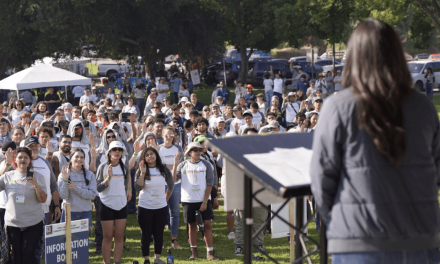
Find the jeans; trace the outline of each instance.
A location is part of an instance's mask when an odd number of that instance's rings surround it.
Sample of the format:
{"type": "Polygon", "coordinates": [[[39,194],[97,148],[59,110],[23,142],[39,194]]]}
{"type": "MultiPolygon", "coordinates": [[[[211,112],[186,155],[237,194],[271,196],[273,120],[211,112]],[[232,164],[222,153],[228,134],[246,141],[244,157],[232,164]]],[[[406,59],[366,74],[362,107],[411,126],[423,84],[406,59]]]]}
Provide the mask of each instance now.
{"type": "Polygon", "coordinates": [[[40,263],[40,260],[35,258],[35,254],[29,254],[29,252],[36,252],[37,249],[40,248],[40,255],[42,246],[40,240],[43,230],[43,220],[41,222],[33,226],[28,226],[23,232],[20,228],[9,226],[7,228],[7,232],[9,239],[10,244],[14,249],[13,251],[14,263],[20,264],[24,263],[29,264],[36,263],[40,263]]]}
{"type": "Polygon", "coordinates": [[[425,92],[428,97],[432,100],[433,98],[433,85],[430,83],[426,83],[425,88],[425,92]]]}
{"type": "Polygon", "coordinates": [[[273,90],[270,90],[266,92],[266,101],[269,106],[270,109],[271,106],[271,99],[273,95],[273,90]]]}
{"type": "MultiPolygon", "coordinates": [[[[84,219],[88,219],[89,221],[89,227],[93,226],[92,225],[92,212],[90,211],[85,211],[81,212],[71,212],[71,221],[74,221],[84,219]]],[[[61,217],[61,223],[64,223],[65,221],[65,214],[63,213],[61,217]]]]}
{"type": "Polygon", "coordinates": [[[5,220],[4,222],[5,216],[5,209],[0,209],[0,223],[1,227],[0,227],[3,231],[4,230],[5,220]]]}
{"type": "MultiPolygon", "coordinates": [[[[128,214],[136,214],[136,192],[135,188],[132,188],[132,198],[128,203],[127,205],[128,209],[128,214]]],[[[131,172],[131,176],[132,186],[135,186],[135,169],[132,169],[131,172]]]]}
{"type": "Polygon", "coordinates": [[[393,251],[377,252],[355,253],[344,253],[332,254],[332,263],[335,264],[379,264],[383,263],[390,264],[403,264],[401,263],[410,264],[438,264],[440,261],[440,252],[438,248],[426,250],[402,251],[393,251]]]}
{"type": "MultiPolygon", "coordinates": [[[[168,206],[169,210],[167,210],[167,223],[171,231],[171,236],[173,237],[177,237],[178,233],[180,216],[179,214],[180,210],[181,190],[181,183],[174,185],[174,189],[170,198],[168,201],[168,206]]],[[[167,186],[165,186],[165,191],[167,191],[167,186]]]]}
{"type": "Polygon", "coordinates": [[[279,110],[280,111],[281,111],[282,101],[283,103],[282,94],[277,92],[273,92],[273,95],[277,97],[279,102],[278,106],[279,110]]]}
{"type": "Polygon", "coordinates": [[[96,196],[94,201],[95,205],[96,212],[95,217],[96,217],[95,232],[95,236],[96,250],[101,250],[102,243],[103,239],[103,232],[101,223],[100,214],[101,202],[99,196],[96,196]]]}
{"type": "Polygon", "coordinates": [[[162,208],[158,209],[147,209],[140,207],[139,208],[138,222],[142,231],[141,244],[142,256],[149,256],[149,252],[151,237],[152,234],[154,238],[154,250],[155,254],[162,254],[163,239],[164,227],[166,222],[167,212],[167,207],[162,208]]]}
{"type": "MultiPolygon", "coordinates": [[[[40,259],[42,254],[42,246],[44,245],[38,244],[35,250],[35,260],[39,262],[36,263],[40,263],[40,259]]],[[[49,223],[49,213],[45,213],[45,219],[44,217],[45,223],[45,225],[48,225],[52,223],[49,223]]],[[[33,251],[28,251],[31,252],[33,251]]]]}
{"type": "MultiPolygon", "coordinates": [[[[144,109],[144,100],[143,98],[141,99],[136,99],[136,105],[138,106],[139,110],[144,109]]],[[[144,111],[140,111],[139,115],[139,119],[142,120],[143,112],[144,111]]]]}

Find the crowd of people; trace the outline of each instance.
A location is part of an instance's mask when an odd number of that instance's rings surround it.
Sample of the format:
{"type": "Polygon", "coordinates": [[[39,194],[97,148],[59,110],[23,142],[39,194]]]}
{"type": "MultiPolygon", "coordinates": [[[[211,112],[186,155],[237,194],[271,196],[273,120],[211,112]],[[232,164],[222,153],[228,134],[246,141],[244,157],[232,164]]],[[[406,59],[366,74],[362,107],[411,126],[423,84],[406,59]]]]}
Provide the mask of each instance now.
{"type": "MultiPolygon", "coordinates": [[[[71,220],[88,219],[92,227],[92,211],[96,210],[94,236],[97,253],[102,255],[104,263],[110,263],[112,241],[114,241],[114,263],[120,263],[124,251],[125,231],[128,214],[136,215],[142,235],[141,246],[145,263],[165,263],[160,259],[165,243],[176,249],[182,249],[181,242],[187,240],[178,236],[181,207],[188,232],[188,240],[191,249],[189,260],[199,258],[197,245],[198,217],[204,220],[203,236],[207,251],[206,260],[218,260],[214,247],[212,228],[215,223],[213,210],[219,209],[218,198],[224,163],[220,155],[206,146],[211,139],[254,134],[311,132],[315,129],[325,98],[337,90],[337,77],[327,82],[322,74],[315,81],[299,70],[297,88],[287,93],[284,79],[275,71],[264,82],[265,93],[255,94],[253,85],[236,82],[235,99],[228,88],[221,83],[213,90],[211,103],[206,105],[199,101],[188,79],[181,78],[184,73],[174,72],[170,81],[163,77],[145,81],[137,77],[134,81],[127,75],[117,80],[113,88],[107,79],[101,88],[93,81],[91,87],[74,86],[72,90],[51,88],[23,91],[17,96],[16,90],[8,93],[7,101],[0,105],[1,158],[0,169],[0,215],[2,231],[6,225],[5,237],[9,243],[10,257],[17,263],[38,263],[42,253],[42,228],[45,224],[65,221],[64,204],[71,203],[71,220]],[[154,240],[154,260],[150,260],[149,247],[154,240]],[[171,231],[171,238],[163,238],[165,227],[171,231]]],[[[227,214],[228,238],[234,239],[235,255],[240,256],[243,251],[243,211],[237,210],[227,214]]],[[[268,216],[267,208],[256,208],[254,226],[256,231],[268,216]]],[[[260,251],[264,251],[262,234],[253,241],[260,251]]]]}

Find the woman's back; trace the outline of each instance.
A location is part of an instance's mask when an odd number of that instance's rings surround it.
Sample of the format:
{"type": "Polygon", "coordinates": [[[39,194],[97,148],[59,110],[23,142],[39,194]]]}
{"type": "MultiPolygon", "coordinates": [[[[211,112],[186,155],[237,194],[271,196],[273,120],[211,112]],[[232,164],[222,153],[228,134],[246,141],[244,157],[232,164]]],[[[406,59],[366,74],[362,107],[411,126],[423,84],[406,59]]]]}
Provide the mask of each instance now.
{"type": "Polygon", "coordinates": [[[403,105],[403,110],[406,150],[402,163],[396,168],[385,155],[380,154],[370,135],[358,125],[358,108],[352,88],[348,88],[327,99],[314,135],[313,149],[314,153],[311,166],[312,190],[323,218],[328,223],[329,253],[378,251],[391,250],[416,250],[440,247],[440,211],[438,201],[438,190],[440,157],[439,119],[433,103],[424,95],[414,91],[403,105]]]}

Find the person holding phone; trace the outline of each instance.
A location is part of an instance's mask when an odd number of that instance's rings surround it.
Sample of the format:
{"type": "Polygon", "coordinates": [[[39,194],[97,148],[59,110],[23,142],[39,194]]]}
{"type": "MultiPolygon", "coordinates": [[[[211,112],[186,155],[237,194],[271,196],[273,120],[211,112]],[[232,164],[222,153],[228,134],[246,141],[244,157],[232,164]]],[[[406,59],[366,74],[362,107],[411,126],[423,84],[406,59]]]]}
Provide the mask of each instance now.
{"type": "MultiPolygon", "coordinates": [[[[152,234],[154,238],[154,245],[155,259],[154,263],[166,263],[160,259],[162,249],[164,228],[167,221],[167,212],[168,208],[167,203],[173,193],[174,185],[176,181],[176,173],[177,165],[174,166],[172,174],[167,166],[163,164],[158,152],[155,148],[150,147],[144,149],[139,162],[135,177],[135,187],[139,194],[139,209],[138,222],[142,232],[141,244],[142,254],[146,262],[149,261],[149,249],[152,234]],[[168,189],[165,191],[164,186],[168,189]]],[[[180,152],[175,155],[171,158],[177,163],[181,160],[180,152]]]]}
{"type": "MultiPolygon", "coordinates": [[[[75,148],[70,154],[70,162],[62,167],[61,173],[58,177],[58,184],[60,196],[63,200],[62,207],[64,207],[66,203],[71,203],[71,220],[89,219],[89,229],[92,225],[92,205],[90,201],[94,199],[97,194],[96,181],[94,174],[92,172],[85,168],[84,164],[85,158],[85,154],[83,150],[79,148],[75,148]]],[[[61,222],[65,222],[65,214],[62,214],[61,218],[61,222]]]]}
{"type": "Polygon", "coordinates": [[[100,217],[103,231],[102,254],[104,263],[110,263],[111,249],[113,237],[115,241],[114,250],[114,262],[119,264],[122,256],[124,231],[125,231],[128,211],[126,203],[132,199],[132,191],[129,168],[123,164],[122,157],[128,155],[123,143],[118,141],[113,141],[109,146],[109,150],[106,152],[107,162],[100,165],[97,171],[97,188],[101,202],[100,213],[100,217]]]}
{"type": "Polygon", "coordinates": [[[27,147],[17,149],[17,154],[15,162],[16,170],[6,172],[0,178],[0,191],[5,191],[8,198],[6,208],[5,220],[7,236],[10,244],[12,245],[14,262],[18,264],[38,263],[34,253],[40,243],[43,226],[44,213],[42,207],[48,196],[44,176],[38,172],[31,170],[32,166],[31,162],[32,152],[27,147]]]}

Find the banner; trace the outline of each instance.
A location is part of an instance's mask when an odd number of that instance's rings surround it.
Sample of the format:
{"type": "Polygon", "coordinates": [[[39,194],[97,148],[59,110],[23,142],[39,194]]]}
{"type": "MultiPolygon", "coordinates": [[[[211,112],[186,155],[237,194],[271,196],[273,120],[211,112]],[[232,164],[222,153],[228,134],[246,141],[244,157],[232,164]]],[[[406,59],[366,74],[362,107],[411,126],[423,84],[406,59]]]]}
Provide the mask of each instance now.
{"type": "Polygon", "coordinates": [[[193,85],[197,85],[200,84],[200,76],[197,69],[195,70],[190,71],[191,77],[191,78],[193,85]]]}
{"type": "MultiPolygon", "coordinates": [[[[66,253],[65,244],[66,240],[65,223],[49,225],[45,226],[45,263],[58,263],[62,264],[66,263],[66,253]]],[[[88,234],[89,226],[88,219],[84,219],[71,222],[72,243],[72,263],[85,264],[89,263],[89,257],[88,234]]]]}

